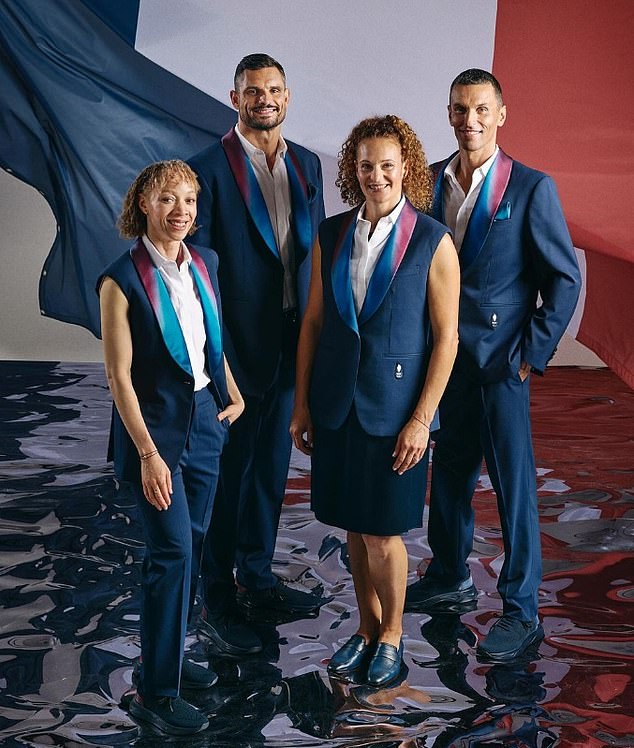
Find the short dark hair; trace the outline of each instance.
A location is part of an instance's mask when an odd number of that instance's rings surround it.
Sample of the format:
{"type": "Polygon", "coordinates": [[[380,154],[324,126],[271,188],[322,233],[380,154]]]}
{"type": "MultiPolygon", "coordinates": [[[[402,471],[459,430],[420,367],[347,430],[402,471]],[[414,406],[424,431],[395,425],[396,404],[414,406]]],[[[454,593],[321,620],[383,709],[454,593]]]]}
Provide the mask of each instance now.
{"type": "Polygon", "coordinates": [[[286,85],[286,77],[284,69],[281,64],[268,54],[262,53],[254,53],[246,56],[241,59],[236,68],[234,75],[234,89],[238,90],[238,82],[243,73],[247,70],[256,70],[265,68],[274,67],[280,72],[286,85]]]}
{"type": "Polygon", "coordinates": [[[460,73],[451,83],[449,95],[450,99],[453,88],[457,85],[470,85],[491,84],[494,89],[499,106],[503,106],[503,98],[501,85],[497,79],[490,72],[476,68],[471,68],[460,73]]]}

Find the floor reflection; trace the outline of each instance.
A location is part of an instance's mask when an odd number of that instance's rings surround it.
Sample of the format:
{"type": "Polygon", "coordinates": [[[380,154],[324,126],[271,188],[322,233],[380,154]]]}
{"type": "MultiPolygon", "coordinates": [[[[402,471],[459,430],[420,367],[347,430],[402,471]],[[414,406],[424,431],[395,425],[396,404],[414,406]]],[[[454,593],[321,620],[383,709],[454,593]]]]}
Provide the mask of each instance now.
{"type": "MultiPolygon", "coordinates": [[[[608,371],[557,369],[533,385],[533,416],[537,456],[544,567],[540,606],[546,637],[537,650],[510,665],[483,664],[475,658],[475,646],[500,607],[494,583],[501,561],[501,539],[488,477],[481,477],[476,500],[477,533],[471,567],[480,594],[476,606],[441,615],[407,614],[405,620],[405,664],[397,682],[384,690],[327,678],[327,659],[353,633],[355,606],[344,534],[316,523],[308,509],[309,466],[301,455],[295,454],[276,552],[277,572],[291,582],[321,589],[329,599],[315,619],[257,623],[266,646],[262,654],[243,660],[219,657],[209,642],[192,632],[187,643],[191,658],[210,664],[221,676],[216,688],[189,697],[210,716],[210,728],[196,738],[170,739],[135,724],[127,714],[133,664],[138,655],[139,582],[142,545],[133,502],[124,492],[117,492],[104,457],[111,407],[101,365],[0,362],[1,477],[0,512],[0,730],[3,746],[232,746],[379,746],[383,748],[476,748],[480,746],[572,747],[634,746],[634,466],[633,451],[634,394],[608,371]]],[[[407,536],[412,578],[430,557],[423,530],[407,536]]]]}

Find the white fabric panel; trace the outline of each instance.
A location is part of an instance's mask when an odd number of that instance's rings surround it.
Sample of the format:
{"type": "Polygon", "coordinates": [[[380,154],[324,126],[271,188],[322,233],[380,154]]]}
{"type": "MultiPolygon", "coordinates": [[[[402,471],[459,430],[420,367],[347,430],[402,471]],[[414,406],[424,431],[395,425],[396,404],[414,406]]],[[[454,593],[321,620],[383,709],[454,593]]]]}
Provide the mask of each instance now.
{"type": "Polygon", "coordinates": [[[351,127],[365,115],[396,113],[410,123],[421,139],[432,162],[455,150],[455,140],[447,122],[446,108],[449,83],[458,72],[469,67],[492,68],[497,0],[406,0],[396,3],[330,0],[278,0],[262,4],[240,0],[141,0],[136,45],[136,49],[153,61],[226,104],[236,64],[246,53],[267,52],[284,65],[292,95],[284,135],[320,153],[334,158],[351,127]]]}

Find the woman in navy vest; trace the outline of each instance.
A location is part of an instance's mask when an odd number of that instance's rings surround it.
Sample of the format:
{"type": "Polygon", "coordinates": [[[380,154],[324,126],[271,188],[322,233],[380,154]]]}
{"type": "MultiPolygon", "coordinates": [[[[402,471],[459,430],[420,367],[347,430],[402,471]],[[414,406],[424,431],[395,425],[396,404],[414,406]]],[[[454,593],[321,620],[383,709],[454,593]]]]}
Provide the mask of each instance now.
{"type": "Polygon", "coordinates": [[[215,253],[184,244],[184,238],[194,231],[199,186],[194,172],[183,161],[163,161],[146,167],[129,188],[119,221],[121,236],[136,239],[134,246],[106,269],[98,282],[105,366],[114,404],[109,452],[118,478],[129,483],[138,505],[146,546],[142,570],[141,663],[133,673],[139,689],[130,706],[131,714],[171,735],[196,733],[209,725],[206,717],[180,696],[180,689],[207,689],[218,680],[214,672],[183,658],[186,628],[192,613],[204,537],[210,521],[221,453],[228,436],[228,426],[243,411],[243,402],[222,352],[222,325],[215,253]]]}
{"type": "Polygon", "coordinates": [[[360,618],[357,632],[334,654],[327,668],[332,675],[364,677],[370,685],[384,685],[396,679],[402,666],[402,619],[407,573],[407,555],[401,534],[422,524],[428,464],[429,427],[450,374],[457,348],[459,273],[456,251],[445,227],[423,213],[431,207],[432,182],[423,149],[411,127],[394,115],[365,119],[354,128],[340,151],[337,185],[352,210],[322,221],[314,251],[309,301],[301,329],[298,352],[296,395],[291,431],[296,447],[312,457],[312,507],[318,520],[345,529],[360,618]]]}

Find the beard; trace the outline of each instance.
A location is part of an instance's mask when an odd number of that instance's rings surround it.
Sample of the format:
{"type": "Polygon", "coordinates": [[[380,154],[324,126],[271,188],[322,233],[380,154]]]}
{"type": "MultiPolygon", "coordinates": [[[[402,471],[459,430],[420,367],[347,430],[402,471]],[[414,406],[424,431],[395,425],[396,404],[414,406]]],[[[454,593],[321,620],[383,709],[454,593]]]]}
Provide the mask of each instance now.
{"type": "Polygon", "coordinates": [[[266,131],[272,130],[282,124],[286,115],[286,111],[278,109],[276,117],[272,120],[264,122],[254,117],[246,110],[240,113],[240,117],[244,123],[246,125],[253,130],[266,131]]]}

